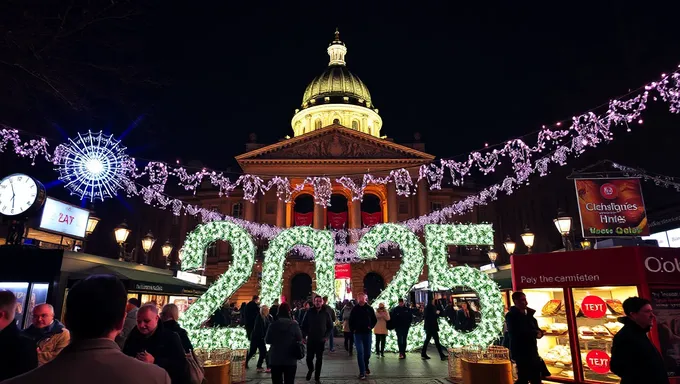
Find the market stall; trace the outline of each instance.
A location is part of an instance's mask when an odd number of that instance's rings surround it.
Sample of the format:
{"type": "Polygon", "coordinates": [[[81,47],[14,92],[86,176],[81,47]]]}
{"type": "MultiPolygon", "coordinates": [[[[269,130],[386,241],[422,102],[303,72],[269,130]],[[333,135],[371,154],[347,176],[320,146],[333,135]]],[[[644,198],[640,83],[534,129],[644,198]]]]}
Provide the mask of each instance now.
{"type": "Polygon", "coordinates": [[[657,317],[657,323],[650,334],[652,341],[662,351],[671,383],[680,383],[680,326],[680,250],[651,247],[629,247],[544,254],[516,255],[511,257],[513,288],[525,292],[530,307],[537,310],[536,319],[546,335],[538,341],[539,352],[552,374],[550,380],[569,382],[619,383],[620,379],[608,370],[613,336],[623,327],[616,319],[623,315],[622,302],[630,296],[639,296],[651,300],[657,317]]]}

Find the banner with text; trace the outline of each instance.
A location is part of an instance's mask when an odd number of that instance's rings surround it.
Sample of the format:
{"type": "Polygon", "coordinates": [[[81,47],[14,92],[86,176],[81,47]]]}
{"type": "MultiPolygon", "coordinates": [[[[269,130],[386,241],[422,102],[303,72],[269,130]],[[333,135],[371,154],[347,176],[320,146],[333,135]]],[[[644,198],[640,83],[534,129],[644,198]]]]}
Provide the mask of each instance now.
{"type": "Polygon", "coordinates": [[[649,235],[649,230],[640,183],[639,179],[603,179],[575,179],[575,185],[581,221],[582,233],[584,238],[603,237],[609,238],[616,237],[633,237],[649,235]]]}
{"type": "Polygon", "coordinates": [[[313,222],[313,212],[305,213],[301,213],[295,212],[294,214],[294,218],[295,226],[311,226],[313,222]]]}

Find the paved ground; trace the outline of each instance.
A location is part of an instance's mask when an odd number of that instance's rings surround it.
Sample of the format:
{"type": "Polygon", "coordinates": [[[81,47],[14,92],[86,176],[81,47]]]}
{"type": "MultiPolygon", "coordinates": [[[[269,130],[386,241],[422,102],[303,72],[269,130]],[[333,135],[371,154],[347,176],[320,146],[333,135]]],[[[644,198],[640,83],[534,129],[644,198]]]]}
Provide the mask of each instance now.
{"type": "MultiPolygon", "coordinates": [[[[436,352],[432,346],[428,353],[433,359],[425,361],[421,360],[419,353],[408,353],[406,359],[399,360],[397,354],[387,353],[385,357],[378,358],[374,355],[371,356],[370,367],[372,373],[367,381],[361,381],[357,379],[359,373],[355,355],[350,358],[342,348],[331,354],[326,351],[324,355],[321,380],[321,384],[341,384],[358,383],[381,384],[399,384],[403,383],[426,384],[451,384],[447,379],[448,373],[448,366],[446,361],[439,360],[436,352]]],[[[253,366],[247,373],[247,384],[270,384],[271,380],[268,374],[262,373],[257,373],[253,366]]],[[[296,383],[313,383],[315,381],[307,382],[304,377],[307,371],[306,362],[303,360],[299,362],[296,377],[296,383]]],[[[254,367],[257,357],[250,361],[254,367]]]]}

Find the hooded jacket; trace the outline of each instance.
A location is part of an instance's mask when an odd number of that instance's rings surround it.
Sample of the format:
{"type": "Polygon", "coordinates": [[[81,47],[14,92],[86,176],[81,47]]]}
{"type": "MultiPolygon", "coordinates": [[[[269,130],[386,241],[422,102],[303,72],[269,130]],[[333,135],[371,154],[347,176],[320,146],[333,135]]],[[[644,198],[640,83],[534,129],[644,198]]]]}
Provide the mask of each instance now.
{"type": "Polygon", "coordinates": [[[301,328],[303,336],[312,342],[321,341],[330,337],[333,324],[331,320],[331,316],[323,305],[320,309],[313,307],[307,311],[302,321],[301,328]]]}
{"type": "Polygon", "coordinates": [[[612,346],[610,368],[612,372],[621,377],[621,384],[668,384],[669,381],[663,359],[660,353],[647,336],[648,329],[645,330],[627,317],[623,317],[618,320],[625,325],[614,337],[612,346]]]}
{"type": "Polygon", "coordinates": [[[34,341],[38,349],[38,357],[39,365],[42,365],[54,359],[70,342],[70,333],[59,320],[54,320],[50,325],[44,328],[38,328],[32,325],[23,331],[23,334],[34,341]]]}

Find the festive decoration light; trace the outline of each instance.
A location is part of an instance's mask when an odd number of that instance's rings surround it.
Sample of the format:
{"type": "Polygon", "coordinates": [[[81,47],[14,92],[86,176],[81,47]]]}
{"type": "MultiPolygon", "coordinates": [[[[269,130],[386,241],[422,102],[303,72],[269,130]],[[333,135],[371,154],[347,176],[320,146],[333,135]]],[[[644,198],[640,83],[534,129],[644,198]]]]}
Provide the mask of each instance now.
{"type": "Polygon", "coordinates": [[[103,200],[116,195],[118,190],[123,188],[128,179],[128,174],[134,170],[133,163],[125,152],[126,148],[120,145],[120,141],[114,139],[112,135],[107,135],[100,132],[95,134],[89,132],[84,135],[79,134],[75,140],[69,138],[69,143],[59,145],[55,151],[54,161],[60,174],[60,180],[65,181],[65,186],[71,193],[90,200],[103,200]]]}
{"type": "Polygon", "coordinates": [[[183,247],[183,270],[194,270],[204,267],[204,257],[207,247],[217,240],[228,241],[232,248],[232,261],[226,271],[210,287],[205,293],[192,304],[180,319],[181,324],[188,332],[195,348],[223,348],[238,349],[247,348],[249,344],[244,330],[240,328],[222,328],[200,329],[203,322],[210,317],[215,310],[219,309],[230,296],[248,280],[252,273],[255,259],[255,247],[249,234],[242,228],[234,223],[221,221],[202,224],[188,235],[183,247]]]}
{"type": "Polygon", "coordinates": [[[284,230],[272,239],[266,252],[262,269],[261,294],[261,304],[271,306],[281,295],[283,283],[283,269],[286,256],[293,247],[302,246],[311,248],[314,253],[315,260],[316,286],[315,292],[322,296],[328,296],[330,302],[334,302],[334,283],[335,279],[334,246],[333,234],[329,231],[319,231],[307,226],[299,226],[284,230]]]}
{"type": "Polygon", "coordinates": [[[478,269],[467,267],[459,267],[449,268],[447,264],[448,245],[493,245],[493,230],[490,225],[426,225],[425,234],[427,250],[428,277],[433,286],[452,288],[457,287],[464,287],[473,290],[479,298],[480,304],[481,320],[471,332],[458,332],[443,319],[440,319],[440,337],[442,344],[452,347],[459,347],[468,345],[489,346],[502,332],[504,317],[504,305],[499,287],[488,275],[478,269]]]}
{"type": "Polygon", "coordinates": [[[591,242],[587,239],[585,239],[580,242],[581,247],[583,250],[587,250],[591,248],[591,242]]]}

